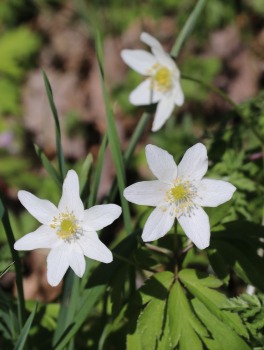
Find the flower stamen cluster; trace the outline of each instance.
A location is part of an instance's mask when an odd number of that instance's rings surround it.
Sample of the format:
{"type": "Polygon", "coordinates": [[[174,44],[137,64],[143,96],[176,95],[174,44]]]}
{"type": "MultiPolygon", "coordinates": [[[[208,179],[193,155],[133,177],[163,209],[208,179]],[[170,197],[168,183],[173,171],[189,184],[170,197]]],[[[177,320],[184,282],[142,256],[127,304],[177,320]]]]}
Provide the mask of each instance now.
{"type": "Polygon", "coordinates": [[[146,145],[146,156],[149,167],[156,178],[156,180],[138,182],[126,188],[124,192],[125,198],[134,204],[154,206],[155,208],[148,218],[143,229],[142,238],[144,242],[150,242],[164,236],[172,227],[176,218],[187,236],[199,249],[203,249],[209,246],[210,240],[210,230],[209,217],[202,207],[215,207],[230,200],[236,188],[228,182],[225,181],[203,178],[208,168],[208,160],[206,148],[203,144],[198,143],[187,150],[178,166],[172,156],[166,151],[154,145],[146,145]]]}
{"type": "Polygon", "coordinates": [[[80,235],[82,235],[83,231],[81,226],[80,226],[79,222],[73,213],[74,212],[65,211],[67,212],[59,213],[58,217],[54,217],[51,224],[50,225],[51,228],[56,229],[56,234],[66,242],[70,242],[79,238],[80,235]]]}
{"type": "Polygon", "coordinates": [[[86,264],[85,257],[105,263],[109,263],[113,260],[113,256],[111,252],[100,240],[96,231],[101,229],[109,225],[121,215],[121,208],[114,204],[104,204],[85,209],[79,194],[79,181],[77,173],[73,170],[69,170],[63,183],[62,190],[62,195],[57,208],[51,201],[38,198],[29,192],[25,191],[19,191],[18,195],[19,199],[24,206],[42,225],[36,231],[28,233],[17,241],[14,245],[15,250],[29,250],[41,248],[50,249],[47,258],[47,280],[51,286],[57,286],[60,282],[69,267],[74,271],[77,276],[82,277],[85,271],[86,264]]]}
{"type": "Polygon", "coordinates": [[[141,50],[122,50],[121,56],[128,65],[137,72],[147,78],[141,83],[130,93],[129,98],[130,103],[137,106],[142,105],[147,105],[157,103],[157,108],[152,127],[152,131],[156,131],[160,129],[171,115],[172,115],[175,105],[180,106],[184,103],[184,97],[180,82],[180,72],[176,64],[167,52],[165,52],[160,43],[153,37],[150,34],[143,32],[140,37],[142,42],[150,46],[152,52],[141,50]]]}
{"type": "Polygon", "coordinates": [[[155,89],[160,92],[164,93],[168,91],[172,88],[172,74],[170,70],[167,67],[163,66],[159,66],[154,75],[153,76],[153,89],[155,89]]]}
{"type": "Polygon", "coordinates": [[[173,212],[176,217],[187,214],[189,216],[191,215],[196,206],[193,200],[197,197],[197,189],[193,183],[188,180],[183,180],[182,178],[178,178],[174,180],[173,185],[166,193],[165,197],[166,202],[172,206],[173,212]]]}

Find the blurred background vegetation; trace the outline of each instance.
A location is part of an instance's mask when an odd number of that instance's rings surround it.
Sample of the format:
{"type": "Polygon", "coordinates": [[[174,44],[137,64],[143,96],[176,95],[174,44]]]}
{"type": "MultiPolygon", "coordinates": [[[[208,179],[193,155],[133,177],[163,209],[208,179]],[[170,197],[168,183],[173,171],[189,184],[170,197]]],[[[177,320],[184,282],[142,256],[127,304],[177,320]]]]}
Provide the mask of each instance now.
{"type": "MultiPolygon", "coordinates": [[[[46,71],[52,85],[63,132],[63,147],[69,166],[78,170],[89,152],[96,159],[99,147],[106,128],[105,112],[97,68],[94,37],[98,31],[102,35],[106,82],[109,89],[121,143],[124,150],[145,108],[136,108],[128,103],[129,92],[142,80],[139,75],[126,67],[119,56],[122,48],[145,48],[138,39],[143,30],[157,37],[168,52],[195,4],[195,0],[151,0],[126,2],[122,0],[101,1],[81,0],[66,1],[58,0],[1,0],[0,7],[0,188],[11,210],[11,218],[16,238],[36,228],[37,222],[22,207],[17,200],[17,191],[22,188],[31,191],[41,198],[48,198],[56,203],[59,197],[59,190],[43,169],[34,149],[34,144],[38,145],[48,157],[55,162],[56,152],[54,127],[42,77],[42,68],[46,71]]],[[[194,31],[178,57],[177,64],[183,74],[223,89],[235,103],[240,103],[239,111],[233,111],[226,101],[210,90],[188,79],[181,79],[186,101],[182,108],[177,109],[164,128],[155,134],[145,133],[128,170],[128,184],[150,176],[145,162],[144,145],[152,142],[172,153],[178,161],[187,147],[200,140],[209,147],[210,171],[209,176],[225,178],[238,187],[233,208],[229,208],[229,218],[242,218],[260,222],[262,218],[263,170],[263,155],[256,129],[264,139],[264,13],[263,0],[209,0],[194,31]]],[[[99,201],[107,194],[114,176],[114,167],[108,156],[105,162],[99,201]]],[[[1,271],[10,261],[10,254],[5,242],[6,238],[1,228],[0,235],[1,271]]],[[[44,299],[43,289],[26,290],[26,297],[44,299]]],[[[0,280],[8,288],[12,285],[9,279],[0,280]]],[[[145,208],[132,207],[140,214],[145,208]]],[[[146,130],[150,130],[152,119],[146,130]]]]}

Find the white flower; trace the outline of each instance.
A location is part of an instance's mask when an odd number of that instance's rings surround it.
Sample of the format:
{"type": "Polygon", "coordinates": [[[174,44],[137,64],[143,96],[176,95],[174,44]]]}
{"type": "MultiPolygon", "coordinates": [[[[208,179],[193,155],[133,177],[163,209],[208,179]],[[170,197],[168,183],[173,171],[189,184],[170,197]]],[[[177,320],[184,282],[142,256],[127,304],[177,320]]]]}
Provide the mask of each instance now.
{"type": "Polygon", "coordinates": [[[153,145],[146,145],[146,156],[149,167],[158,180],[138,182],[126,188],[124,192],[125,198],[130,202],[141,205],[147,205],[156,207],[148,218],[143,230],[142,239],[146,242],[155,240],[163,236],[170,230],[173,225],[175,218],[177,218],[182,228],[188,237],[198,248],[203,249],[208,247],[210,239],[210,228],[208,215],[204,211],[201,206],[215,207],[231,199],[233,194],[236,189],[233,185],[226,181],[209,179],[203,178],[208,168],[208,161],[206,148],[203,144],[199,143],[187,150],[178,166],[178,168],[172,156],[166,151],[153,145]]]}
{"type": "Polygon", "coordinates": [[[141,41],[145,43],[151,47],[152,54],[144,50],[121,50],[121,56],[126,64],[139,73],[147,77],[129,96],[130,103],[136,105],[148,105],[154,103],[158,103],[157,108],[152,127],[152,131],[156,131],[160,129],[172,113],[175,105],[181,106],[184,101],[184,97],[180,83],[180,73],[178,68],[169,54],[164,51],[160,43],[153,37],[149,34],[143,32],[140,37],[141,41]]]}
{"type": "Polygon", "coordinates": [[[113,259],[111,251],[100,241],[96,232],[109,225],[121,215],[121,208],[114,204],[97,205],[89,209],[85,210],[79,195],[79,182],[78,177],[75,171],[70,170],[67,175],[64,181],[62,195],[58,208],[48,200],[40,199],[26,191],[19,191],[18,198],[25,208],[42,224],[36,231],[29,233],[17,241],[13,247],[17,250],[30,250],[40,248],[51,248],[47,258],[47,278],[50,285],[55,286],[59,284],[67,270],[70,266],[79,277],[83,276],[85,269],[85,260],[84,256],[106,263],[110,263],[113,259]]]}

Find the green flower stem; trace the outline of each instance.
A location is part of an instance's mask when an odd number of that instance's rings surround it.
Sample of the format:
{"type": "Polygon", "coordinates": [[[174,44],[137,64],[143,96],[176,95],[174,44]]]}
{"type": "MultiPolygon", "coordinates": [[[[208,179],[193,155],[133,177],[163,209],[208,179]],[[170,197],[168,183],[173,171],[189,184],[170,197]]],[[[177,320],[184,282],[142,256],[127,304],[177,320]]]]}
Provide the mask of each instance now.
{"type": "Polygon", "coordinates": [[[220,96],[228,103],[233,107],[236,112],[242,119],[246,126],[250,128],[261,143],[263,146],[264,144],[264,139],[262,135],[261,135],[256,127],[250,123],[246,121],[238,105],[226,94],[220,89],[208,83],[202,81],[196,78],[191,77],[185,74],[182,74],[181,77],[182,79],[192,81],[199,84],[212,91],[220,96]]]}
{"type": "Polygon", "coordinates": [[[143,268],[134,263],[133,261],[126,258],[116,253],[112,252],[113,256],[119,260],[120,260],[128,264],[129,265],[134,267],[138,269],[139,270],[145,270],[153,273],[157,273],[156,272],[154,269],[148,268],[143,268]]]}
{"type": "Polygon", "coordinates": [[[150,119],[151,115],[150,113],[143,113],[139,122],[131,138],[127,148],[124,154],[124,161],[125,165],[127,165],[131,157],[132,156],[136,146],[144,131],[146,125],[150,119]]]}
{"type": "Polygon", "coordinates": [[[145,244],[147,248],[160,254],[166,255],[167,256],[171,258],[173,257],[173,253],[172,251],[165,248],[160,247],[149,243],[147,243],[145,244]]]}
{"type": "Polygon", "coordinates": [[[14,261],[15,270],[16,274],[16,282],[18,294],[18,317],[20,330],[22,330],[25,320],[26,313],[25,312],[25,306],[23,286],[22,277],[22,272],[20,260],[18,252],[14,249],[14,245],[15,241],[14,236],[10,222],[8,213],[1,198],[0,199],[0,217],[2,217],[2,221],[6,234],[13,261],[14,261]]]}
{"type": "Polygon", "coordinates": [[[98,32],[96,43],[96,49],[97,57],[99,68],[100,81],[104,99],[106,111],[107,131],[109,143],[110,148],[114,163],[117,176],[117,180],[121,203],[125,229],[128,236],[132,230],[132,226],[130,212],[129,207],[127,202],[123,196],[123,192],[125,188],[125,170],[123,158],[120,144],[114,117],[111,106],[110,101],[105,83],[104,76],[103,62],[102,55],[102,49],[100,37],[98,32]]]}
{"type": "Polygon", "coordinates": [[[88,207],[94,206],[96,203],[96,199],[99,187],[101,176],[102,174],[103,164],[106,148],[108,144],[108,137],[107,133],[105,133],[99,151],[96,164],[95,170],[93,174],[93,178],[91,186],[91,191],[89,197],[88,203],[88,207]]]}
{"type": "MultiPolygon", "coordinates": [[[[124,165],[126,166],[129,162],[138,142],[142,135],[145,129],[145,127],[149,120],[151,116],[152,115],[148,113],[144,113],[141,117],[141,118],[131,138],[127,148],[125,152],[124,153],[124,165]]],[[[117,192],[117,182],[116,177],[109,192],[108,201],[109,203],[113,202],[116,196],[117,192]]]]}
{"type": "Polygon", "coordinates": [[[193,10],[189,16],[184,26],[177,37],[175,43],[172,48],[171,52],[171,56],[175,58],[176,57],[177,57],[180,51],[182,46],[186,40],[193,30],[198,18],[200,15],[207,0],[198,0],[193,10]]]}

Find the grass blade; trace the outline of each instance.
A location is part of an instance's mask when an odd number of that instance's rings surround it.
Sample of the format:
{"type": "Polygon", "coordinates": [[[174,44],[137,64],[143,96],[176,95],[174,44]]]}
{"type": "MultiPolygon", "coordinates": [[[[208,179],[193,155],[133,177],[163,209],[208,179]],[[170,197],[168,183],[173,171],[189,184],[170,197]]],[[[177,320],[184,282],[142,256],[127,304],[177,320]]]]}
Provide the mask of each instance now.
{"type": "Polygon", "coordinates": [[[57,343],[58,341],[72,322],[74,320],[74,316],[76,311],[76,304],[78,300],[79,296],[79,290],[78,292],[79,284],[79,279],[74,273],[72,269],[69,269],[66,275],[64,283],[62,297],[62,301],[60,310],[57,324],[58,324],[53,337],[53,345],[57,343]]]}
{"type": "Polygon", "coordinates": [[[89,153],[83,163],[79,177],[80,186],[80,190],[81,198],[86,204],[87,200],[87,196],[89,192],[89,186],[90,176],[92,168],[93,161],[93,157],[91,153],[89,153]]]}
{"type": "Polygon", "coordinates": [[[85,291],[84,297],[78,309],[78,311],[74,320],[74,322],[71,327],[69,327],[67,333],[66,331],[54,346],[53,349],[56,350],[63,350],[65,347],[71,340],[80,328],[84,322],[86,320],[87,316],[97,301],[104,291],[105,290],[105,286],[99,286],[95,287],[85,291]]]}
{"type": "MultiPolygon", "coordinates": [[[[124,164],[127,165],[130,160],[133,153],[138,142],[142,135],[146,125],[149,120],[151,116],[149,113],[144,113],[141,118],[131,138],[127,148],[124,154],[124,164]]],[[[116,178],[109,193],[108,200],[109,203],[113,202],[116,196],[117,190],[117,183],[116,178]]]]}
{"type": "Polygon", "coordinates": [[[60,189],[61,189],[61,180],[59,175],[54,167],[48,159],[40,148],[36,145],[34,145],[35,151],[37,155],[41,161],[44,167],[48,173],[53,179],[60,189]]]}
{"type": "Polygon", "coordinates": [[[31,313],[26,322],[17,340],[15,345],[14,350],[23,350],[31,327],[33,321],[36,313],[37,307],[37,303],[35,307],[35,308],[31,313]]]}
{"type": "Polygon", "coordinates": [[[133,153],[138,142],[142,135],[146,125],[149,120],[151,116],[149,113],[144,113],[141,118],[131,138],[127,148],[124,154],[124,159],[125,165],[127,164],[131,157],[133,153]]]}
{"type": "Polygon", "coordinates": [[[12,262],[6,267],[5,267],[3,271],[1,271],[0,276],[1,279],[8,271],[14,263],[14,261],[12,262]]]}
{"type": "Polygon", "coordinates": [[[59,120],[57,110],[53,99],[53,95],[51,86],[45,71],[43,71],[43,77],[45,85],[46,91],[51,109],[53,116],[55,124],[56,134],[56,138],[57,154],[60,172],[61,178],[63,180],[66,174],[66,171],[64,157],[62,149],[61,140],[61,134],[59,120]]]}
{"type": "Polygon", "coordinates": [[[102,172],[103,164],[106,148],[108,144],[108,138],[107,133],[106,133],[103,138],[99,151],[96,166],[93,177],[92,185],[91,186],[91,190],[88,203],[88,207],[95,205],[99,186],[102,172]]]}
{"type": "Polygon", "coordinates": [[[180,32],[171,51],[171,56],[173,57],[177,57],[180,51],[182,46],[186,40],[189,35],[191,34],[199,16],[200,15],[207,0],[198,0],[192,12],[188,18],[184,26],[180,32]]]}
{"type": "Polygon", "coordinates": [[[20,329],[22,329],[24,323],[25,317],[25,305],[23,288],[22,277],[22,271],[21,267],[20,260],[18,253],[14,248],[14,245],[15,241],[12,229],[9,218],[8,213],[2,200],[0,196],[0,219],[2,219],[2,221],[6,234],[13,261],[14,261],[15,269],[16,275],[15,273],[18,295],[18,317],[20,329]]]}
{"type": "Polygon", "coordinates": [[[107,130],[110,148],[115,166],[117,175],[117,180],[120,196],[125,227],[127,234],[131,233],[132,226],[131,225],[131,221],[128,203],[123,196],[123,192],[125,188],[125,172],[120,143],[115,123],[113,114],[111,109],[109,100],[104,81],[104,75],[102,61],[102,55],[101,44],[100,39],[98,34],[97,37],[96,44],[97,48],[97,55],[99,66],[100,79],[105,103],[107,118],[107,130]]]}

